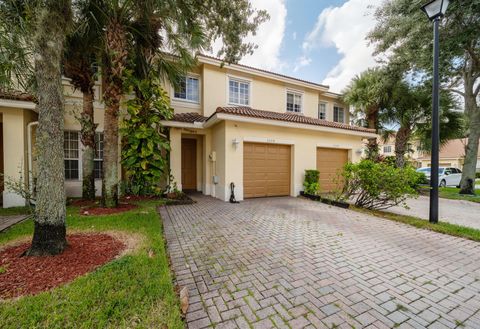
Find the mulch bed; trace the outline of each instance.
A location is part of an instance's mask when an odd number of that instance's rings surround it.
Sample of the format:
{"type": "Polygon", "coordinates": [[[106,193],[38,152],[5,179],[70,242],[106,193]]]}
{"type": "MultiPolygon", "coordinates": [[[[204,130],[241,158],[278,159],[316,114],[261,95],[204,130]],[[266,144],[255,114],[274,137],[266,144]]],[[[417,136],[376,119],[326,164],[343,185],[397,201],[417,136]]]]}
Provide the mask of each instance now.
{"type": "Polygon", "coordinates": [[[80,210],[81,215],[107,215],[120,213],[128,211],[133,209],[138,208],[138,206],[134,204],[123,203],[119,203],[119,205],[115,208],[92,207],[87,207],[80,210]]]}
{"type": "Polygon", "coordinates": [[[67,236],[68,246],[62,254],[54,256],[34,257],[21,257],[22,253],[29,248],[30,242],[0,250],[0,266],[2,270],[0,274],[0,298],[4,299],[26,295],[31,295],[48,290],[71,281],[77,277],[83,275],[108,262],[120,253],[125,247],[124,243],[107,234],[76,234],[67,236]]]}

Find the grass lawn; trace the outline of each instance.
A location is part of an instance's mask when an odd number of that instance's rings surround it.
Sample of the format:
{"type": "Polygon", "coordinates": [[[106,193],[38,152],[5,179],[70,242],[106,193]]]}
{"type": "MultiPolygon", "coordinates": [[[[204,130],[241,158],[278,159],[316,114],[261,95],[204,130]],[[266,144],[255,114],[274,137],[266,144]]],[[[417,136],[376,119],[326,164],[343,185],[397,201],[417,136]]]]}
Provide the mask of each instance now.
{"type": "MultiPolygon", "coordinates": [[[[34,296],[26,296],[14,301],[0,302],[0,328],[130,328],[134,327],[147,328],[184,328],[184,323],[181,319],[178,300],[174,291],[165,248],[161,223],[155,209],[159,201],[144,201],[138,203],[140,207],[134,210],[120,214],[92,217],[79,216],[79,208],[68,207],[67,225],[69,230],[105,231],[114,230],[144,236],[141,247],[133,253],[115,260],[84,276],[78,278],[66,285],[34,296]],[[156,254],[152,259],[147,255],[150,248],[156,254]]],[[[0,234],[0,246],[19,237],[30,236],[33,230],[33,221],[27,220],[0,234]]]]}
{"type": "MultiPolygon", "coordinates": [[[[480,203],[480,191],[476,189],[476,195],[461,195],[457,192],[459,192],[459,188],[451,187],[443,187],[445,188],[440,187],[439,190],[439,197],[442,198],[457,200],[462,200],[480,203]]],[[[426,186],[421,188],[420,194],[423,195],[428,196],[429,194],[429,188],[430,187],[426,186]]]]}
{"type": "Polygon", "coordinates": [[[475,241],[480,241],[480,230],[479,230],[445,222],[440,222],[436,224],[431,224],[428,220],[424,220],[416,217],[396,214],[387,212],[386,211],[370,210],[353,206],[351,206],[350,209],[363,213],[386,219],[410,225],[418,228],[423,229],[434,231],[440,233],[463,238],[475,241]]]}
{"type": "Polygon", "coordinates": [[[460,189],[453,187],[446,187],[444,188],[440,188],[439,191],[439,197],[443,198],[459,200],[464,200],[469,201],[476,202],[480,203],[480,191],[476,190],[476,194],[475,196],[471,195],[461,195],[458,193],[460,189]]]}
{"type": "Polygon", "coordinates": [[[30,208],[28,207],[12,207],[10,208],[0,208],[0,216],[21,215],[24,214],[30,214],[30,208]]]}

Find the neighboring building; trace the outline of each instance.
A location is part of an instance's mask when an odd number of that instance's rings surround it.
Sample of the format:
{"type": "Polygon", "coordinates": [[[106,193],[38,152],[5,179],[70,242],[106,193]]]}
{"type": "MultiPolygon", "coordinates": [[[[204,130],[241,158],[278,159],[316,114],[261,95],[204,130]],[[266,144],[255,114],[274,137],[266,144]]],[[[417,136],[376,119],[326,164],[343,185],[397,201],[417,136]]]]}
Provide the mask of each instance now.
{"type": "MultiPolygon", "coordinates": [[[[391,156],[396,157],[395,150],[395,135],[392,135],[385,141],[381,138],[378,139],[379,150],[379,154],[385,156],[391,156]]],[[[417,141],[413,140],[408,143],[407,151],[405,155],[406,159],[416,167],[420,167],[420,163],[419,163],[418,159],[422,153],[422,152],[419,148],[417,141]]]]}
{"type": "MultiPolygon", "coordinates": [[[[465,147],[467,144],[467,139],[456,139],[450,141],[441,147],[439,157],[439,165],[442,167],[452,167],[462,169],[463,167],[465,155],[465,147]]],[[[431,163],[430,154],[424,153],[419,156],[418,161],[421,167],[430,167],[431,163]]],[[[480,146],[477,161],[477,172],[480,172],[480,146]]]]}
{"type": "MultiPolygon", "coordinates": [[[[237,200],[252,197],[298,195],[303,188],[304,170],[316,168],[320,169],[320,183],[323,190],[328,191],[336,187],[333,178],[346,161],[359,161],[365,138],[378,137],[372,130],[350,125],[348,107],[340,101],[338,94],[329,92],[326,86],[238,64],[224,65],[218,59],[206,56],[198,56],[199,66],[184,78],[180,90],[174,90],[169,84],[165,85],[175,112],[173,120],[162,123],[170,128],[171,151],[170,156],[171,172],[178,187],[183,190],[195,190],[227,201],[231,194],[230,184],[235,183],[235,195],[237,200]]],[[[24,179],[29,180],[28,172],[35,171],[32,150],[37,115],[32,99],[18,99],[9,94],[0,95],[0,127],[3,131],[0,148],[3,159],[0,169],[7,177],[18,178],[20,168],[24,173],[24,179]]],[[[81,93],[73,90],[65,78],[66,107],[65,124],[65,171],[67,196],[81,196],[81,157],[82,147],[79,134],[80,126],[75,117],[81,110],[81,93]]],[[[95,121],[98,125],[96,161],[96,175],[100,180],[103,147],[103,105],[100,101],[101,85],[96,84],[95,121]]],[[[10,191],[4,191],[3,196],[3,206],[22,205],[25,201],[10,191]]],[[[97,195],[101,192],[99,179],[97,183],[97,195]]]]}

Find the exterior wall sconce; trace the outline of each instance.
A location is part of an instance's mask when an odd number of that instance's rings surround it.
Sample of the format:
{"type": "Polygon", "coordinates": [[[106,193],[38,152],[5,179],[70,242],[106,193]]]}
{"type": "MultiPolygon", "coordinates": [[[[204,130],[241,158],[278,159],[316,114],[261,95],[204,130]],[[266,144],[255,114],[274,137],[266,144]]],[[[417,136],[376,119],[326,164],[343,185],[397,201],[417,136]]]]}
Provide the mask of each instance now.
{"type": "Polygon", "coordinates": [[[239,144],[240,144],[240,140],[239,140],[236,138],[232,140],[232,145],[233,145],[236,150],[239,144]]]}

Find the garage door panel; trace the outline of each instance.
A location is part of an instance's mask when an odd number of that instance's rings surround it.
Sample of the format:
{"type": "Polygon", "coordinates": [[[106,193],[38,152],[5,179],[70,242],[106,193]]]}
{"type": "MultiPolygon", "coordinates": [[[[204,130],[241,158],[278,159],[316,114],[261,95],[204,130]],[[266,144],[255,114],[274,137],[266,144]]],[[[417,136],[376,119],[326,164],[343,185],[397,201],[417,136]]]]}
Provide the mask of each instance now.
{"type": "Polygon", "coordinates": [[[321,191],[326,192],[331,192],[335,190],[340,187],[338,184],[342,184],[337,180],[338,174],[342,172],[343,167],[348,161],[348,150],[342,149],[317,148],[317,169],[320,173],[319,180],[321,191]]]}
{"type": "Polygon", "coordinates": [[[290,169],[290,158],[291,150],[290,146],[273,144],[249,143],[244,143],[244,198],[290,195],[290,180],[291,176],[290,169]]]}

